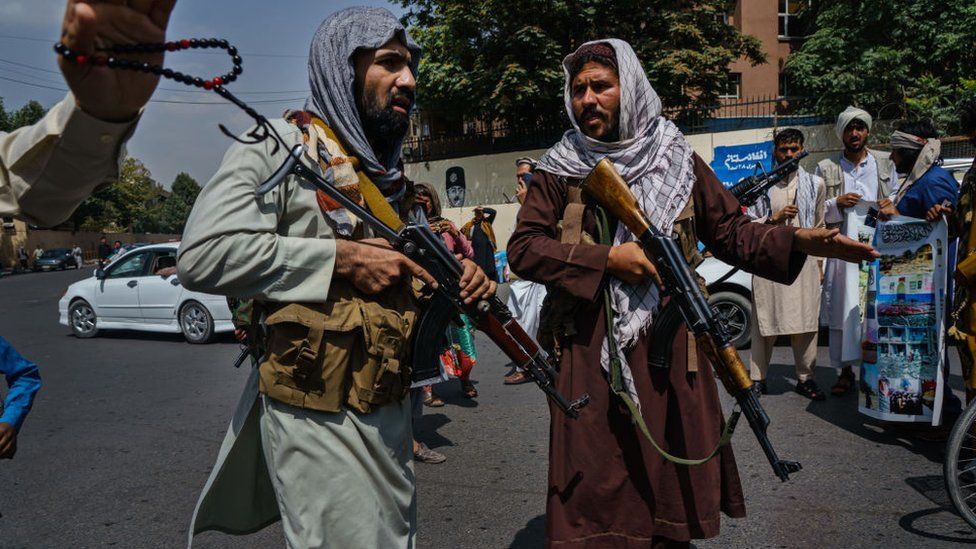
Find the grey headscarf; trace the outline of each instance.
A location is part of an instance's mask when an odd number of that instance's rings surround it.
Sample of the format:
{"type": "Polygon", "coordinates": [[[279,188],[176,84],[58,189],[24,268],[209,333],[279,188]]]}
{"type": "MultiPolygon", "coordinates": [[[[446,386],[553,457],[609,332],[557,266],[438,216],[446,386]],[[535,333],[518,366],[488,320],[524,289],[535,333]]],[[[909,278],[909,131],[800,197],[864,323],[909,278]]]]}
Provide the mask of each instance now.
{"type": "Polygon", "coordinates": [[[396,143],[389,158],[378,158],[367,140],[356,104],[354,86],[355,73],[353,56],[358,49],[377,49],[396,35],[411,53],[411,69],[415,75],[422,50],[411,38],[397,18],[388,10],[381,8],[351,7],[334,13],[319,26],[311,43],[308,66],[311,97],[307,100],[305,108],[323,117],[353,155],[359,159],[362,167],[382,190],[399,181],[402,175],[398,167],[400,159],[400,142],[396,143]]]}

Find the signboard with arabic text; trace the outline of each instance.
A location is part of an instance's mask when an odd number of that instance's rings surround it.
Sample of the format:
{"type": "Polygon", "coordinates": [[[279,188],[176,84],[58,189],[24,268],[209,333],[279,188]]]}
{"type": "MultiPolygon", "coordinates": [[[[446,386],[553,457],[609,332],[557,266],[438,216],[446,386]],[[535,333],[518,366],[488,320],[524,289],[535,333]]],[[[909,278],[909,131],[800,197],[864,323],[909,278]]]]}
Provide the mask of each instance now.
{"type": "Polygon", "coordinates": [[[771,169],[772,161],[773,141],[765,141],[765,142],[727,146],[715,147],[713,159],[710,165],[718,178],[727,189],[745,177],[751,176],[755,173],[771,169]],[[761,165],[762,169],[756,168],[757,162],[761,165]]]}

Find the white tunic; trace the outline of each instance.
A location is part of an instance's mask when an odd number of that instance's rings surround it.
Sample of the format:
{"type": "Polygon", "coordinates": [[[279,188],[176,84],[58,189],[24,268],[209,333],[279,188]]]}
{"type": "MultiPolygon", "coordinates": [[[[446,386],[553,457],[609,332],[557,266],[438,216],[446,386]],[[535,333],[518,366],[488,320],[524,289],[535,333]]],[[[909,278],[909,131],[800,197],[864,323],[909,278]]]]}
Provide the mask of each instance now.
{"type": "MultiPolygon", "coordinates": [[[[753,300],[759,332],[762,336],[787,335],[814,332],[818,331],[818,321],[820,306],[820,271],[817,257],[808,256],[799,276],[791,285],[780,284],[760,277],[753,277],[753,300]]],[[[803,197],[797,193],[799,172],[795,172],[787,182],[782,182],[768,191],[771,212],[775,213],[788,205],[797,205],[797,200],[803,197]]],[[[821,178],[814,178],[817,189],[813,218],[813,228],[824,227],[825,188],[821,178]]],[[[800,216],[796,216],[784,223],[789,226],[800,226],[800,216]]]]}
{"type": "MultiPolygon", "coordinates": [[[[861,355],[861,344],[859,282],[860,274],[859,265],[831,258],[827,260],[823,288],[821,314],[821,323],[833,330],[843,331],[844,337],[841,348],[841,360],[845,362],[857,360],[861,355]]],[[[856,193],[862,196],[858,205],[875,202],[879,199],[878,192],[878,168],[876,158],[871,154],[867,154],[863,160],[856,165],[841,155],[840,164],[844,179],[843,188],[839,194],[856,193]]],[[[850,228],[845,215],[849,212],[838,207],[834,198],[826,201],[826,223],[842,223],[841,233],[849,235],[850,228]]],[[[863,224],[868,208],[861,207],[857,216],[858,224],[863,224]]]]}

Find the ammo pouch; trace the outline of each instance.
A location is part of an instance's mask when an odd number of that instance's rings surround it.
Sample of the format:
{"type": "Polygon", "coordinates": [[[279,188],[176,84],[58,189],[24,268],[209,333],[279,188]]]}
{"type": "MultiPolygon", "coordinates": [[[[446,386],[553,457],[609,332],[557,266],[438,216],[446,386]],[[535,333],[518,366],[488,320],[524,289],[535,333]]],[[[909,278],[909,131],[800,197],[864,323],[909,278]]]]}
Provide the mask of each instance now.
{"type": "MultiPolygon", "coordinates": [[[[561,346],[576,334],[575,321],[582,308],[587,304],[554,285],[549,285],[541,310],[538,339],[545,350],[558,358],[561,346]]],[[[668,367],[671,361],[672,343],[683,322],[683,318],[675,302],[669,300],[656,316],[651,337],[652,343],[648,359],[649,366],[668,367]]],[[[582,200],[579,180],[562,179],[567,186],[567,206],[557,226],[557,239],[564,243],[579,245],[592,245],[596,240],[582,228],[585,205],[582,200]]],[[[675,220],[673,231],[686,260],[694,271],[703,260],[698,248],[698,241],[695,223],[693,198],[689,198],[687,205],[675,220]]],[[[707,294],[703,280],[698,276],[699,283],[707,299],[707,294]]]]}
{"type": "Polygon", "coordinates": [[[398,286],[376,295],[364,295],[346,280],[333,279],[326,303],[288,303],[269,310],[265,321],[268,330],[265,355],[259,367],[261,392],[278,401],[294,406],[326,412],[338,412],[344,406],[362,413],[369,413],[387,404],[399,401],[409,393],[411,370],[409,338],[418,315],[418,307],[410,287],[398,286]]]}

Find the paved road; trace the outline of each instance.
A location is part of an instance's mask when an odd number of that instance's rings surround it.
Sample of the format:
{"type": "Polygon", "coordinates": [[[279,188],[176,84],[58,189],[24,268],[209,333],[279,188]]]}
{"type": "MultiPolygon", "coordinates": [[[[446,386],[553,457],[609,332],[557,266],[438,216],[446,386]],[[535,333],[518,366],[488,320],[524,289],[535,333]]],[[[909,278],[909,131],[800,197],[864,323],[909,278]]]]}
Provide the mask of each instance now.
{"type": "MultiPolygon", "coordinates": [[[[44,387],[23,430],[17,459],[0,463],[0,547],[177,547],[184,543],[190,513],[213,460],[247,372],[230,367],[238,347],[227,338],[206,346],[189,346],[180,337],[129,332],[107,333],[92,340],[76,340],[57,321],[56,304],[67,285],[88,272],[30,274],[0,279],[0,334],[42,367],[44,387]]],[[[773,365],[770,395],[762,400],[774,422],[771,432],[781,456],[801,461],[806,468],[786,485],[773,478],[748,428],[740,428],[734,440],[750,516],[742,520],[725,520],[720,538],[697,543],[697,547],[874,547],[883,546],[945,547],[948,543],[976,543],[976,536],[958,517],[942,509],[941,445],[918,443],[890,432],[856,413],[854,397],[812,404],[791,392],[791,368],[773,365]]],[[[543,544],[547,427],[547,410],[535,386],[502,387],[500,378],[507,370],[499,352],[484,345],[476,375],[481,396],[477,402],[465,401],[453,385],[442,390],[449,406],[426,414],[418,436],[450,458],[443,466],[417,466],[421,547],[532,548],[543,544]]],[[[198,537],[198,547],[265,547],[283,544],[278,525],[243,539],[210,532],[198,537]]],[[[774,352],[774,364],[792,363],[786,346],[774,352]]],[[[822,368],[816,373],[822,385],[829,386],[834,373],[822,368]]],[[[820,361],[826,362],[826,348],[821,348],[820,361]]]]}

